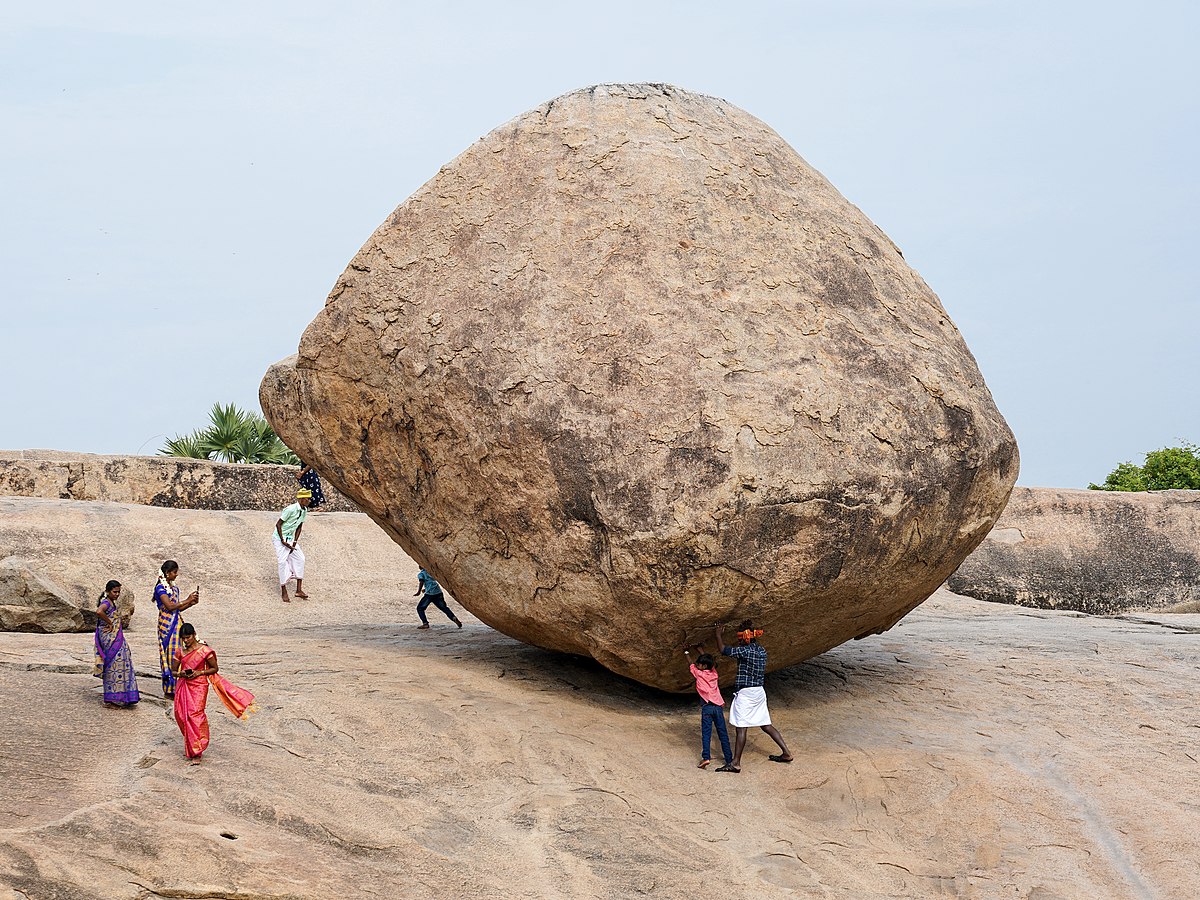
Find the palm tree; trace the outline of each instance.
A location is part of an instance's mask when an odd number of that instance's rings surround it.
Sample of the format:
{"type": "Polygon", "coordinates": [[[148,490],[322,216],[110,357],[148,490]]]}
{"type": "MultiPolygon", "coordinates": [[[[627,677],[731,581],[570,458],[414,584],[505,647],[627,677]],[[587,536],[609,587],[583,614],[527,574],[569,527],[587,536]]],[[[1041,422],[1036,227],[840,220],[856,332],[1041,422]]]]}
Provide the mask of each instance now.
{"type": "Polygon", "coordinates": [[[214,460],[238,463],[270,463],[296,465],[300,462],[295,454],[280,440],[262,415],[242,410],[231,404],[223,405],[216,403],[210,412],[210,425],[187,435],[178,435],[166,441],[159,451],[160,455],[214,460]]]}
{"type": "Polygon", "coordinates": [[[208,454],[202,449],[197,432],[189,435],[177,436],[167,440],[163,447],[158,451],[160,455],[200,459],[209,459],[208,454]]]}
{"type": "Polygon", "coordinates": [[[223,406],[217,402],[210,412],[210,427],[196,434],[208,458],[226,462],[238,462],[249,461],[249,457],[238,454],[238,444],[252,432],[249,420],[249,414],[239,410],[233,403],[223,406]]]}

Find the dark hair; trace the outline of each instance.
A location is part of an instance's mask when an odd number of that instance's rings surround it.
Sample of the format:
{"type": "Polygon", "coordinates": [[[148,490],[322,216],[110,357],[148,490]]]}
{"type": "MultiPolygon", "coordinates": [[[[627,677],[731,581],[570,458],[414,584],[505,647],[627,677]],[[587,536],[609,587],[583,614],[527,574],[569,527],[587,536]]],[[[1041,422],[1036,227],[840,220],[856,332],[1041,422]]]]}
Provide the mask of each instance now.
{"type": "Polygon", "coordinates": [[[185,622],[180,626],[179,633],[181,638],[190,635],[195,635],[195,629],[193,625],[185,622]]]}
{"type": "Polygon", "coordinates": [[[178,570],[179,567],[176,561],[168,559],[169,560],[164,561],[161,567],[162,574],[165,575],[169,572],[174,570],[178,570]]]}
{"type": "Polygon", "coordinates": [[[744,620],[738,628],[738,631],[754,630],[754,626],[752,620],[748,619],[744,620]]]}
{"type": "Polygon", "coordinates": [[[104,590],[97,600],[97,604],[98,606],[105,598],[108,593],[115,588],[121,587],[121,582],[114,580],[109,580],[106,584],[104,590]]]}
{"type": "Polygon", "coordinates": [[[697,657],[696,664],[700,667],[707,669],[713,669],[716,665],[714,657],[708,653],[703,653],[697,657]]]}

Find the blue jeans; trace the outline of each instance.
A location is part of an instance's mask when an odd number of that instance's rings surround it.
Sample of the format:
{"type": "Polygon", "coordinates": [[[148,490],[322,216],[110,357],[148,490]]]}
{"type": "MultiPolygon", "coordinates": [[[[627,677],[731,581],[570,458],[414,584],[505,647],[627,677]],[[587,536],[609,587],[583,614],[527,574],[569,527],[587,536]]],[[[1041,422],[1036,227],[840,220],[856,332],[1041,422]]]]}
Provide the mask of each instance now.
{"type": "Polygon", "coordinates": [[[425,611],[430,604],[434,605],[453,621],[457,621],[455,616],[446,603],[444,598],[444,594],[440,592],[435,594],[426,594],[419,602],[417,608],[417,612],[420,619],[423,624],[428,624],[428,622],[425,611]]]}
{"type": "Polygon", "coordinates": [[[725,715],[723,706],[706,702],[701,704],[701,722],[702,734],[701,738],[702,752],[702,759],[707,760],[711,759],[710,744],[712,731],[714,724],[721,744],[725,764],[729,764],[734,759],[726,727],[725,715]]]}

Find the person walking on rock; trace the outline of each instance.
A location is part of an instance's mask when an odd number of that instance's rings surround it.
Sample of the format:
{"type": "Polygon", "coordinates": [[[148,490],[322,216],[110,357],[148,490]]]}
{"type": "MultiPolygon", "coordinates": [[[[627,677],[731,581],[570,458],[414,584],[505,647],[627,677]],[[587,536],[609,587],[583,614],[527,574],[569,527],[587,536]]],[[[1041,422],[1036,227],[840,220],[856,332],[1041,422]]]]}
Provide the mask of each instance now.
{"type": "Polygon", "coordinates": [[[426,610],[430,604],[434,605],[439,609],[453,622],[461,629],[464,625],[455,615],[448,606],[445,600],[443,591],[440,585],[423,567],[418,574],[418,590],[413,596],[419,596],[424,592],[424,596],[417,605],[417,612],[422,624],[418,627],[419,631],[431,628],[426,615],[426,610]]]}
{"type": "MultiPolygon", "coordinates": [[[[684,649],[684,655],[688,658],[690,671],[695,680],[696,689],[701,699],[701,742],[702,756],[697,768],[705,768],[711,763],[711,733],[715,726],[721,744],[725,767],[731,764],[733,757],[726,727],[723,698],[719,689],[715,660],[711,654],[701,652],[693,663],[688,649],[684,649]]],[[[697,650],[703,649],[697,645],[697,650]]]]}
{"type": "Polygon", "coordinates": [[[302,587],[305,559],[303,551],[298,547],[298,540],[307,516],[307,508],[311,502],[312,492],[305,487],[297,491],[295,502],[284,509],[276,523],[273,540],[278,562],[278,572],[283,602],[290,602],[286,583],[293,577],[296,581],[295,595],[299,600],[308,598],[302,587]]]}
{"type": "Polygon", "coordinates": [[[730,647],[724,643],[724,624],[716,628],[716,640],[719,652],[738,661],[738,670],[734,685],[735,692],[730,711],[730,721],[736,730],[733,762],[719,768],[718,772],[739,773],[749,727],[759,727],[770,736],[783,752],[768,757],[773,762],[790,763],[793,759],[782,736],[771,723],[764,687],[767,651],[756,641],[764,632],[754,629],[752,621],[745,620],[737,631],[738,645],[730,647]]]}
{"type": "Polygon", "coordinates": [[[207,644],[198,640],[194,626],[186,622],[180,629],[182,644],[175,652],[172,659],[172,669],[179,681],[174,702],[174,717],[184,739],[185,754],[190,763],[199,763],[209,744],[210,736],[206,707],[209,685],[213,687],[224,704],[235,717],[244,719],[255,710],[253,694],[233,684],[220,675],[216,653],[207,644]]]}

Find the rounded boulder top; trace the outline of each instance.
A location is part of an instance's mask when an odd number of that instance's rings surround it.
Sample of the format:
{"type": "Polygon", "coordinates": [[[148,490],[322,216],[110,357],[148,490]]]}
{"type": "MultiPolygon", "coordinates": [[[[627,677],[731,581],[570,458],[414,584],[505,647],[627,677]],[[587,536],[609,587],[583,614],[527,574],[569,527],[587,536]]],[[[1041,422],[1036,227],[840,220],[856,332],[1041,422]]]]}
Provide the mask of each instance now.
{"type": "Polygon", "coordinates": [[[472,613],[499,630],[537,646],[591,657],[618,673],[670,691],[691,686],[679,648],[711,637],[713,622],[755,619],[773,670],[890,626],[932,593],[984,537],[1004,507],[1018,472],[1017,448],[969,350],[937,298],[888,238],[764,123],[724,101],[664,85],[600,85],[561,96],[496,129],[449,163],[392,214],[351,261],[292,357],[270,368],[259,391],[264,411],[284,441],[366,511],[472,613]]]}

